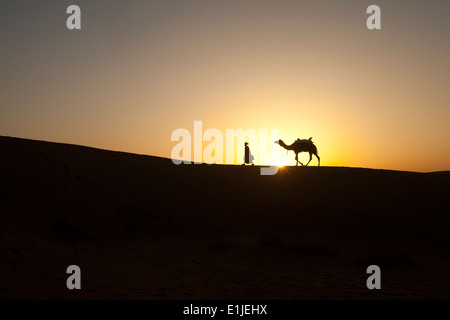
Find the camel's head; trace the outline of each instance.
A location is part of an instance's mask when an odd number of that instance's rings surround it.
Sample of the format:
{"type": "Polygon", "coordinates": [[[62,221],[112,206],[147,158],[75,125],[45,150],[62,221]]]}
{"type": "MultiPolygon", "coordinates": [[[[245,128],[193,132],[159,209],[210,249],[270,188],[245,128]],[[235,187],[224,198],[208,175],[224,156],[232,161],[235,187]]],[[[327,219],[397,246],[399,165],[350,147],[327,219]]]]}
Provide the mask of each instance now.
{"type": "Polygon", "coordinates": [[[279,141],[281,140],[275,140],[274,142],[275,144],[279,144],[279,141]]]}

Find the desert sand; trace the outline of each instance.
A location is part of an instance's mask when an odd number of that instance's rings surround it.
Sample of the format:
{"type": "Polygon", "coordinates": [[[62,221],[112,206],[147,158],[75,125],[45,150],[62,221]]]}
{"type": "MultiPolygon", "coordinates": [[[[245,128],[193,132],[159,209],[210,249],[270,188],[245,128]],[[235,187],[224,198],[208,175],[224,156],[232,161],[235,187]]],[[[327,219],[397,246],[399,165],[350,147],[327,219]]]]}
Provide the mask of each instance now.
{"type": "Polygon", "coordinates": [[[157,300],[184,299],[290,299],[450,299],[450,172],[424,173],[341,167],[283,167],[275,176],[260,176],[258,166],[206,165],[174,165],[170,159],[64,144],[5,137],[0,137],[0,255],[0,299],[134,299],[157,300]],[[369,290],[366,286],[366,267],[377,264],[381,269],[381,290],[369,290]],[[66,269],[70,264],[81,267],[81,290],[68,290],[66,269]]]}

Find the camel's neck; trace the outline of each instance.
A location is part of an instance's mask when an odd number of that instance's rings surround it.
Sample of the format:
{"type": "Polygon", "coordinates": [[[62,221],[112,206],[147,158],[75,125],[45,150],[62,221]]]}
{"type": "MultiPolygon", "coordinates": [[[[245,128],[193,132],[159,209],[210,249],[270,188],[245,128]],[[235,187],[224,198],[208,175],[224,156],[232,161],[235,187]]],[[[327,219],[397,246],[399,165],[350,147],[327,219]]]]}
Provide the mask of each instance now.
{"type": "Polygon", "coordinates": [[[281,140],[279,140],[279,142],[280,146],[281,146],[286,149],[289,150],[293,150],[293,149],[292,145],[287,145],[281,140]]]}

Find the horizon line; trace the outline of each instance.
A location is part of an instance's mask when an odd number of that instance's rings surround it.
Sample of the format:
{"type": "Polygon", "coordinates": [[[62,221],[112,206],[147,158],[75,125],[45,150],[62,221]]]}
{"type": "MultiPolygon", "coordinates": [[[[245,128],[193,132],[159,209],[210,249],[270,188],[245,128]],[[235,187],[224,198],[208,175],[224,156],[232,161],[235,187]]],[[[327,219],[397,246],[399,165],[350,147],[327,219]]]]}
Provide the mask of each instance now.
{"type": "MultiPolygon", "coordinates": [[[[118,150],[105,149],[98,147],[65,142],[42,140],[31,138],[27,138],[11,136],[0,135],[0,138],[6,138],[31,141],[45,143],[55,144],[78,147],[81,148],[87,148],[102,151],[112,152],[147,157],[152,157],[170,161],[173,159],[165,157],[154,155],[118,150]]],[[[427,171],[418,171],[404,170],[383,168],[361,167],[339,166],[319,166],[315,165],[309,166],[305,166],[283,165],[278,168],[293,168],[297,167],[302,168],[340,168],[357,169],[378,170],[387,171],[402,172],[417,173],[421,174],[436,173],[450,173],[450,168],[449,170],[427,171]]],[[[174,164],[175,166],[184,165],[196,165],[219,166],[233,166],[242,167],[242,164],[213,163],[211,164],[203,162],[200,163],[192,161],[190,164],[182,163],[178,165],[174,164]]],[[[261,168],[262,167],[273,166],[269,164],[256,164],[254,165],[246,165],[245,167],[261,168]]]]}

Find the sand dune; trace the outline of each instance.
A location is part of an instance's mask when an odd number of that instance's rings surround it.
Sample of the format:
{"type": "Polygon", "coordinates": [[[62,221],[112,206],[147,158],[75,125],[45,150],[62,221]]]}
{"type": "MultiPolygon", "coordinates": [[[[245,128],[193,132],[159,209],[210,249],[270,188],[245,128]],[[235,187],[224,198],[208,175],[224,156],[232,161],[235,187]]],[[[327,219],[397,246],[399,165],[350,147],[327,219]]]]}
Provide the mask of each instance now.
{"type": "Polygon", "coordinates": [[[422,173],[339,167],[285,167],[273,176],[260,176],[258,167],[215,165],[174,165],[169,159],[62,144],[6,137],[0,137],[1,188],[0,215],[0,298],[5,299],[419,299],[450,299],[450,199],[450,172],[422,173]],[[82,290],[67,290],[65,269],[74,263],[82,269],[82,290]],[[380,265],[382,272],[382,290],[368,290],[366,269],[370,264],[380,265]]]}

